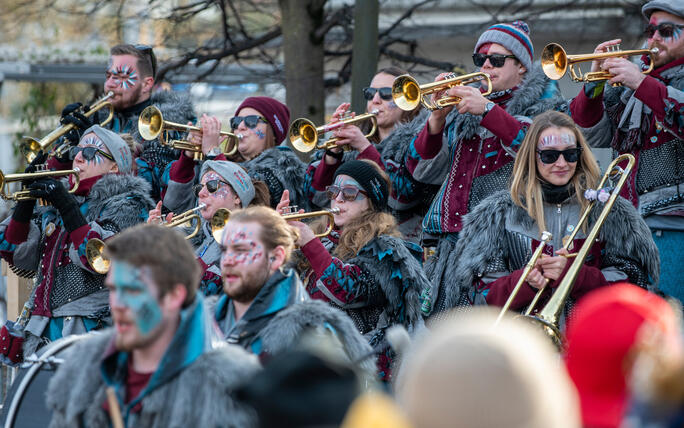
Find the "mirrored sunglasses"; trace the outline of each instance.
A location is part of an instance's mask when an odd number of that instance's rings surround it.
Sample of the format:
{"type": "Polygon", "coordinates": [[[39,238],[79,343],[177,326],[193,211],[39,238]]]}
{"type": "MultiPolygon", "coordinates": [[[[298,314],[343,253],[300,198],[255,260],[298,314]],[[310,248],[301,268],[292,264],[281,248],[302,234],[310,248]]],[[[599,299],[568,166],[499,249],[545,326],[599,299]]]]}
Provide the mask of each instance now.
{"type": "Polygon", "coordinates": [[[329,199],[332,200],[336,199],[341,192],[342,196],[345,201],[354,201],[358,196],[360,192],[363,196],[367,196],[367,192],[356,187],[352,186],[346,186],[342,187],[335,185],[326,186],[326,194],[329,199]]]}
{"type": "Polygon", "coordinates": [[[491,66],[498,68],[503,67],[507,58],[517,58],[513,55],[495,54],[489,54],[475,53],[472,55],[473,61],[475,66],[479,67],[483,66],[487,59],[489,59],[491,66]]]}
{"type": "Polygon", "coordinates": [[[649,24],[645,27],[644,34],[647,38],[652,38],[657,30],[662,38],[669,38],[673,36],[678,30],[684,29],[684,25],[680,25],[672,23],[661,23],[657,25],[653,24],[649,24]]]}
{"type": "Polygon", "coordinates": [[[372,88],[374,87],[364,87],[363,92],[364,98],[368,101],[372,100],[377,92],[379,94],[380,98],[387,101],[392,100],[392,88],[390,87],[372,88]]]}
{"type": "Polygon", "coordinates": [[[244,122],[247,127],[251,129],[255,128],[259,122],[268,123],[263,117],[256,115],[249,115],[247,116],[235,116],[230,119],[230,125],[233,130],[237,129],[241,122],[245,121],[244,122]]]}
{"type": "Polygon", "coordinates": [[[70,148],[69,155],[71,160],[73,161],[80,151],[84,160],[88,161],[92,161],[98,153],[107,159],[115,161],[112,155],[106,152],[95,147],[89,146],[87,147],[75,146],[70,148]]]}
{"type": "Polygon", "coordinates": [[[228,185],[230,184],[221,180],[216,179],[214,180],[210,180],[203,184],[198,184],[193,187],[193,190],[196,197],[199,197],[199,194],[205,185],[208,192],[211,194],[215,193],[220,187],[221,183],[228,185]]]}
{"type": "Polygon", "coordinates": [[[564,157],[565,161],[570,163],[574,163],[578,161],[581,153],[581,148],[577,147],[575,148],[567,149],[562,151],[549,149],[547,150],[536,150],[539,155],[541,162],[545,164],[552,164],[556,162],[561,155],[564,157]]]}

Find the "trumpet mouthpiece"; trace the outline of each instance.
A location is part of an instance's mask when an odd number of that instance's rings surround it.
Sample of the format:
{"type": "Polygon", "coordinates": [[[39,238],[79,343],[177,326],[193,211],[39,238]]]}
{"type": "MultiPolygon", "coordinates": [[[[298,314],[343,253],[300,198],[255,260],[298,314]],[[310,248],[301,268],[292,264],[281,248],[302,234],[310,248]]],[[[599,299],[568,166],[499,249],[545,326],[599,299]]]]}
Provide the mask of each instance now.
{"type": "Polygon", "coordinates": [[[378,114],[379,112],[379,110],[377,109],[372,110],[370,113],[373,114],[378,114]]]}

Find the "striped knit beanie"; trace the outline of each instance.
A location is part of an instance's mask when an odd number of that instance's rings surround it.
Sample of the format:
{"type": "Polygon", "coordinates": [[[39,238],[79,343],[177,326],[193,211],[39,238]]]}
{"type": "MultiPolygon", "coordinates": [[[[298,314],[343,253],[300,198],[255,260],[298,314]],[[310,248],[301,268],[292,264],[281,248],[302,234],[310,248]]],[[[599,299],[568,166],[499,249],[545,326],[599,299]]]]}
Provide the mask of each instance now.
{"type": "Polygon", "coordinates": [[[500,23],[493,25],[486,30],[479,38],[474,49],[474,53],[477,53],[482,45],[489,43],[495,43],[500,45],[511,51],[520,62],[527,70],[531,70],[533,61],[534,53],[533,46],[529,34],[530,33],[528,25],[523,21],[515,21],[511,23],[500,23]]]}

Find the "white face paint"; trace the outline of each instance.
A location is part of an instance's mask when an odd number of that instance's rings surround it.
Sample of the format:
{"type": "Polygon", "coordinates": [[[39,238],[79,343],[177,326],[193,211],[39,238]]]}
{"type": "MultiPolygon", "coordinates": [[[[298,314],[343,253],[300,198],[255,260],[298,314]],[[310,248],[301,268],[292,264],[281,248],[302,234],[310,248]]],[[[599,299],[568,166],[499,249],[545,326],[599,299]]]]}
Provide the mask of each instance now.
{"type": "Polygon", "coordinates": [[[106,153],[111,155],[105,144],[93,133],[89,133],[82,137],[77,147],[84,148],[92,147],[98,150],[92,159],[85,159],[82,151],[77,154],[72,162],[72,166],[79,169],[79,179],[82,180],[89,178],[106,174],[115,170],[116,163],[102,155],[99,151],[106,153]]]}
{"type": "Polygon", "coordinates": [[[360,191],[364,191],[361,185],[351,177],[344,174],[341,174],[336,177],[334,184],[342,189],[347,188],[352,188],[360,190],[353,201],[349,201],[344,198],[344,189],[335,198],[331,200],[331,208],[337,208],[340,210],[338,214],[334,214],[335,223],[338,227],[342,228],[352,220],[358,217],[371,208],[370,199],[360,191]]]}
{"type": "MultiPolygon", "coordinates": [[[[567,162],[565,155],[559,155],[555,162],[548,164],[541,161],[541,156],[537,152],[536,159],[537,171],[544,180],[556,186],[564,186],[571,180],[575,173],[578,162],[567,162]]],[[[563,127],[550,127],[541,132],[537,147],[537,151],[563,151],[577,147],[576,141],[571,129],[563,127]]]]}

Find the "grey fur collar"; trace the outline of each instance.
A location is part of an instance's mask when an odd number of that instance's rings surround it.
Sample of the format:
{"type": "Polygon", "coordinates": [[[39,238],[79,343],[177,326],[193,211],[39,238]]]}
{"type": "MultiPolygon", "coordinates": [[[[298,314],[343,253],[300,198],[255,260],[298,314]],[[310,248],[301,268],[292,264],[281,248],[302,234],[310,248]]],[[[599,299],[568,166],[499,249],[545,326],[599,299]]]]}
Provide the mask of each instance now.
{"type": "Polygon", "coordinates": [[[357,330],[351,319],[343,312],[322,301],[310,300],[290,306],[277,314],[260,333],[264,351],[271,355],[277,354],[293,347],[302,339],[302,334],[307,332],[321,335],[332,330],[348,362],[354,365],[359,365],[368,377],[372,377],[375,372],[375,366],[374,357],[373,351],[367,341],[357,330]]]}
{"type": "MultiPolygon", "coordinates": [[[[172,421],[174,426],[192,426],[200,420],[212,424],[203,426],[250,426],[251,413],[229,397],[229,393],[258,371],[259,366],[255,358],[239,347],[220,343],[214,349],[205,353],[178,375],[175,379],[153,391],[143,399],[143,409],[140,416],[140,420],[155,420],[153,426],[169,426],[172,421]],[[196,403],[191,406],[169,406],[169,400],[176,403],[196,403]],[[220,421],[220,417],[232,417],[230,424],[226,425],[226,421],[220,421]],[[211,405],[212,398],[218,401],[211,405]]],[[[103,353],[113,338],[114,330],[108,329],[101,333],[90,334],[69,348],[64,356],[64,362],[49,382],[47,395],[47,406],[57,412],[51,426],[76,426],[80,422],[85,422],[85,426],[109,426],[109,417],[102,408],[105,398],[105,384],[99,369],[103,353]]]]}
{"type": "MultiPolygon", "coordinates": [[[[460,301],[462,293],[471,293],[474,277],[485,271],[489,262],[507,253],[505,246],[506,219],[530,229],[534,227],[534,221],[524,209],[514,204],[508,191],[499,191],[483,201],[464,217],[462,230],[450,260],[456,261],[456,266],[445,273],[438,299],[440,309],[454,307],[460,301]]],[[[657,282],[659,274],[659,259],[658,252],[647,225],[628,201],[620,197],[615,203],[600,232],[599,237],[605,244],[606,256],[616,254],[623,258],[628,258],[635,261],[646,269],[648,274],[657,282]]],[[[600,213],[600,205],[594,208],[590,216],[592,226],[600,213]]]]}
{"type": "MultiPolygon", "coordinates": [[[[274,176],[284,188],[290,190],[290,198],[292,205],[299,205],[301,209],[308,207],[308,199],[304,191],[303,181],[306,171],[307,165],[302,162],[292,150],[285,146],[277,146],[265,150],[255,158],[241,164],[253,178],[265,181],[268,185],[268,179],[264,176],[269,175],[274,176]]],[[[280,199],[280,195],[271,195],[272,201],[275,198],[280,199]]]]}
{"type": "Polygon", "coordinates": [[[413,119],[409,122],[397,125],[390,135],[383,140],[378,146],[378,150],[384,159],[390,159],[395,162],[403,164],[407,152],[410,144],[424,128],[430,113],[427,109],[421,109],[420,113],[413,119]]]}
{"type": "MultiPolygon", "coordinates": [[[[549,79],[544,75],[539,63],[535,63],[533,68],[526,75],[518,89],[514,91],[512,97],[506,104],[506,112],[513,116],[521,115],[531,118],[547,110],[567,109],[567,103],[561,95],[556,82],[549,79]],[[543,98],[544,94],[550,92],[552,97],[543,98]]],[[[474,137],[480,127],[482,116],[469,114],[460,114],[455,107],[447,117],[445,129],[455,127],[455,134],[460,139],[468,139],[474,137]]]]}
{"type": "Polygon", "coordinates": [[[117,224],[124,228],[141,222],[139,215],[145,210],[145,214],[155,205],[150,196],[150,184],[144,179],[133,175],[117,174],[107,174],[95,183],[87,196],[88,208],[86,219],[92,221],[102,216],[104,211],[108,212],[107,217],[112,219],[117,224]],[[136,203],[141,212],[131,212],[131,203],[136,203]]]}

